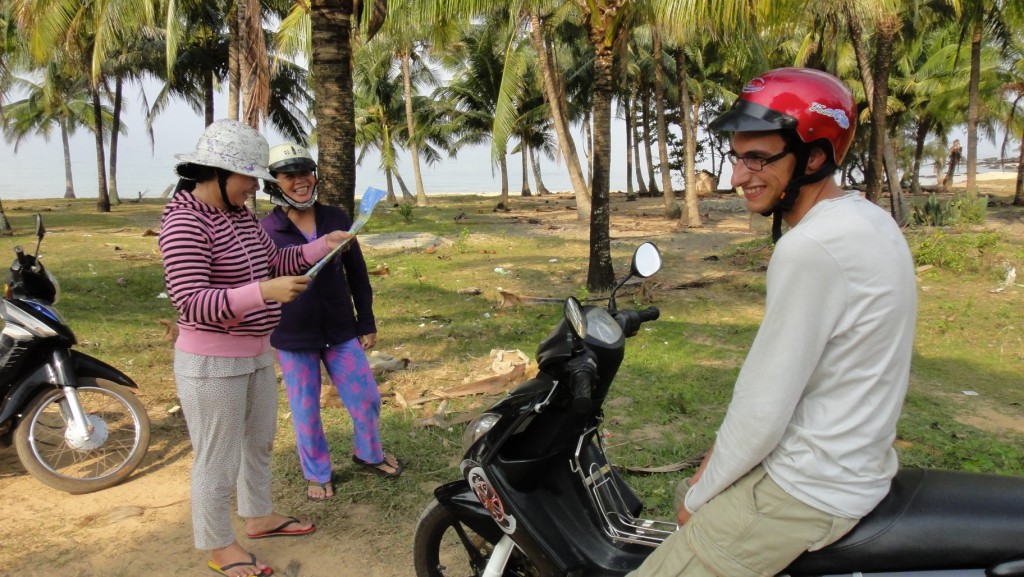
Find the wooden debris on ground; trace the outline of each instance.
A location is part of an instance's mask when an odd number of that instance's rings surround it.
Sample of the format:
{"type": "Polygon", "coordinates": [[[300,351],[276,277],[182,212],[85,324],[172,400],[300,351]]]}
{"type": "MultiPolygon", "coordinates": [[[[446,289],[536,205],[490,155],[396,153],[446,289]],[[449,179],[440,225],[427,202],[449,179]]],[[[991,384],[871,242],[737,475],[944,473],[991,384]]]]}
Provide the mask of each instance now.
{"type": "Polygon", "coordinates": [[[617,469],[623,472],[646,475],[653,474],[676,472],[682,470],[699,466],[703,459],[703,454],[699,457],[667,465],[650,467],[634,467],[614,465],[617,469]]]}
{"type": "Polygon", "coordinates": [[[379,375],[384,373],[407,369],[411,361],[407,358],[398,358],[379,351],[371,351],[367,356],[370,366],[374,373],[379,375]]]}
{"type": "Polygon", "coordinates": [[[178,328],[175,321],[173,321],[166,319],[158,319],[159,324],[161,324],[165,329],[164,339],[172,342],[176,341],[178,334],[178,328]]]}
{"type": "Polygon", "coordinates": [[[481,288],[475,287],[466,287],[458,290],[458,294],[467,295],[477,295],[482,294],[481,288]]]}
{"type": "Polygon", "coordinates": [[[502,302],[498,304],[498,308],[503,308],[519,306],[528,306],[532,305],[562,303],[565,299],[559,298],[537,297],[518,295],[500,288],[496,289],[502,298],[502,302]]]}
{"type": "MultiPolygon", "coordinates": [[[[495,375],[463,383],[447,389],[432,389],[426,394],[412,399],[396,391],[396,402],[406,408],[418,408],[435,401],[441,401],[447,410],[446,400],[477,395],[496,395],[506,392],[523,381],[537,375],[537,365],[530,363],[526,355],[518,350],[491,350],[491,371],[495,375]]],[[[462,416],[453,421],[445,421],[442,416],[440,420],[449,424],[462,421],[462,416]]],[[[424,426],[429,426],[431,418],[429,416],[424,422],[424,426]]]]}
{"type": "Polygon", "coordinates": [[[454,416],[451,420],[447,420],[448,407],[449,401],[445,400],[440,403],[438,408],[434,413],[427,417],[414,421],[414,426],[424,428],[432,426],[447,429],[457,425],[465,424],[479,416],[483,412],[483,408],[479,408],[463,413],[454,416]]]}
{"type": "Polygon", "coordinates": [[[673,285],[655,285],[662,290],[682,290],[694,288],[701,288],[730,280],[739,276],[739,273],[725,272],[706,274],[697,279],[687,281],[673,285]]]}

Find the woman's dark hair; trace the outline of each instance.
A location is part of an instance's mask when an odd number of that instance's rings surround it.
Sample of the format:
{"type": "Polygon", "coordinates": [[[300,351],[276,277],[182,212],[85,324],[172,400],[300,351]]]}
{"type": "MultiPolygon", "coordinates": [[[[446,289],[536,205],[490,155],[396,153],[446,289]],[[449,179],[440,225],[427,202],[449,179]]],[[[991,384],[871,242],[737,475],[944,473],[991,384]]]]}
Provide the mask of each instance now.
{"type": "Polygon", "coordinates": [[[230,176],[231,172],[224,169],[191,163],[180,164],[175,170],[180,177],[175,189],[175,193],[182,190],[190,192],[194,190],[197,184],[203,182],[216,179],[225,181],[230,176]]]}

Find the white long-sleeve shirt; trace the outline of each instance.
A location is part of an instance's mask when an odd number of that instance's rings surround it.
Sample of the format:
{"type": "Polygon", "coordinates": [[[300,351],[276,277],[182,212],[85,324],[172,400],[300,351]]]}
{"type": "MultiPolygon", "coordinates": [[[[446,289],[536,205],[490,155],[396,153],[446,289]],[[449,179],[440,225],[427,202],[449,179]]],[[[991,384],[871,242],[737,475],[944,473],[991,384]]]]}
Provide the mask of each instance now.
{"type": "Polygon", "coordinates": [[[854,193],[818,203],[778,242],[767,272],[767,298],[764,318],[736,382],[733,395],[704,473],[688,492],[684,503],[691,513],[760,463],[786,492],[810,506],[840,517],[859,518],[871,511],[885,495],[898,466],[892,445],[908,382],[916,315],[916,285],[913,261],[902,232],[887,212],[854,193]]]}

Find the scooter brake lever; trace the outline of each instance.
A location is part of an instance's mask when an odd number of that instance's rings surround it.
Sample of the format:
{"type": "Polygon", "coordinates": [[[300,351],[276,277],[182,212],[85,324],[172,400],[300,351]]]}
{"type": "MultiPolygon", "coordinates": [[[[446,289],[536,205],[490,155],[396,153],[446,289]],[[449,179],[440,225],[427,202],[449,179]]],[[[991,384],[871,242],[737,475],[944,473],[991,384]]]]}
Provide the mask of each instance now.
{"type": "Polygon", "coordinates": [[[558,386],[559,382],[558,380],[553,380],[553,384],[548,394],[544,400],[534,406],[532,411],[539,414],[543,412],[550,403],[553,395],[558,386]]]}

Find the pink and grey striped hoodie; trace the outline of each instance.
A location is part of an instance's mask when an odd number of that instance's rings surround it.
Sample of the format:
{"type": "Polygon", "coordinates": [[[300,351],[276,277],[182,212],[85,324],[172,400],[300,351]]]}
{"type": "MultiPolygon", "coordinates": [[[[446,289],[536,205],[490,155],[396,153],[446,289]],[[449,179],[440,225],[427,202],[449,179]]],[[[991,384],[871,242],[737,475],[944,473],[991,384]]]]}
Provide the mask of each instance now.
{"type": "Polygon", "coordinates": [[[252,357],[270,350],[269,335],[279,322],[280,303],[262,299],[259,283],[279,275],[300,275],[329,251],[325,237],[301,246],[278,249],[262,229],[250,211],[225,211],[201,202],[188,191],[179,191],[166,206],[162,217],[159,246],[163,256],[165,284],[172,302],[179,312],[176,349],[195,354],[223,357],[252,357]]]}

